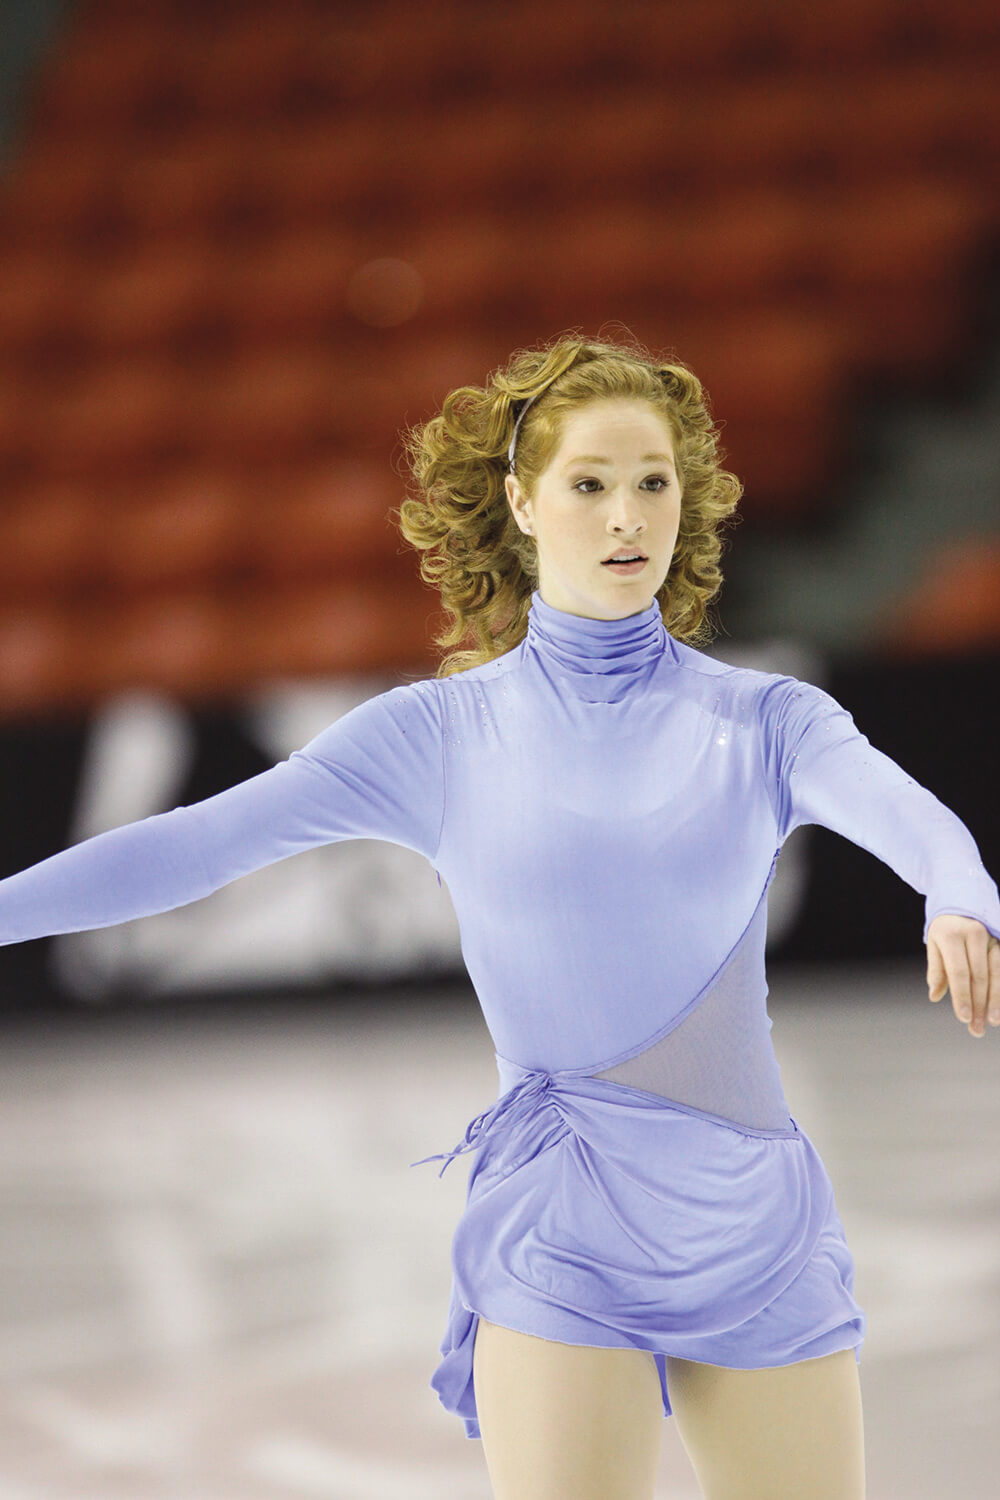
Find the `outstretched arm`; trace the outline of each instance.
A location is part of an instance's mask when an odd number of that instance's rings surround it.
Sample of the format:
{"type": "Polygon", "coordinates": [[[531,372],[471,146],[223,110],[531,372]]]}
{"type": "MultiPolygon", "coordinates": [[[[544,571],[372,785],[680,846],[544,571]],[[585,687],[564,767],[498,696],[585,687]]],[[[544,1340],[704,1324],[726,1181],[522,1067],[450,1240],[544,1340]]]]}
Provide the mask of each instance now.
{"type": "Polygon", "coordinates": [[[857,728],[850,713],[822,689],[790,677],[775,677],[765,685],[758,701],[764,755],[780,842],[799,824],[820,823],[876,855],[925,898],[924,940],[927,946],[929,998],[939,1000],[949,985],[958,1017],[968,1001],[972,1035],[983,1035],[986,1007],[1000,1009],[1000,893],[982,862],[974,837],[957,815],[868,740],[857,728]]]}
{"type": "Polygon", "coordinates": [[[398,843],[431,857],[436,849],[443,807],[440,735],[434,700],[423,683],[393,689],[361,703],[279,764],[210,798],[104,832],[0,881],[0,946],[43,936],[113,925],[187,904],[246,874],[317,845],[352,838],[372,838],[398,843]]]}

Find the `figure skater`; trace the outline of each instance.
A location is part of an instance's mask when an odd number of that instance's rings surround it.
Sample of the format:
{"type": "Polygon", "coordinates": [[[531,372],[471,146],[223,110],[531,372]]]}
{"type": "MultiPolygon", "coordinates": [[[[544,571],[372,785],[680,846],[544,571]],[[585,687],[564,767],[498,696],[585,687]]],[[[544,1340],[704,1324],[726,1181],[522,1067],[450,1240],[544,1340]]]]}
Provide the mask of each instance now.
{"type": "Polygon", "coordinates": [[[854,1266],[824,1164],[785,1103],[765,1002],[766,895],[784,841],[799,824],[820,823],[875,854],[924,897],[929,999],[951,993],[955,1013],[976,1037],[1000,1020],[1000,897],[966,825],[858,731],[850,714],[822,689],[789,676],[731,667],[700,650],[713,637],[706,610],[720,589],[721,529],[740,501],[740,481],[724,470],[705,394],[692,370],[633,345],[566,336],[516,355],[485,384],[451,391],[439,414],[405,434],[418,492],[397,515],[450,619],[436,644],[451,648],[434,677],[397,686],[360,704],[274,767],[215,796],[95,836],[0,882],[0,942],[106,926],[191,903],[250,871],[326,842],[375,837],[419,851],[446,881],[458,918],[464,958],[495,1047],[499,1093],[443,1162],[471,1151],[466,1204],[453,1237],[451,1305],[432,1388],[483,1448],[495,1500],[652,1500],[663,1418],[672,1415],[707,1500],[863,1500],[865,1473],[859,1364],[866,1317],[853,1296],[854,1266]]]}

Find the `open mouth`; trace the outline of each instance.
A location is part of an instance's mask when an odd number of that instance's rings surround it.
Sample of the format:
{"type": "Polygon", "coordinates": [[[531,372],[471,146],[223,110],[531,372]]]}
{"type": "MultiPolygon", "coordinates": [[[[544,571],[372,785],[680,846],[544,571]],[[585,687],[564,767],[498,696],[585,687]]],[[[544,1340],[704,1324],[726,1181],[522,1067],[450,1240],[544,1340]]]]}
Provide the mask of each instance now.
{"type": "Polygon", "coordinates": [[[643,557],[639,557],[634,560],[629,561],[613,559],[604,561],[602,565],[617,573],[630,574],[641,572],[649,559],[643,557]]]}

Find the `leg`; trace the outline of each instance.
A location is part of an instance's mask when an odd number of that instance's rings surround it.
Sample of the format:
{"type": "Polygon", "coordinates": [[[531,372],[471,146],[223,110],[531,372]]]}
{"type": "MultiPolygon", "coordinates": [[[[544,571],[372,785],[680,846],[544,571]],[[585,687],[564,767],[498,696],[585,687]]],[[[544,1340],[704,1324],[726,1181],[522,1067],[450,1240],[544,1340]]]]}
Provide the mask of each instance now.
{"type": "Polygon", "coordinates": [[[667,1356],[666,1365],[668,1394],[680,1436],[707,1500],[803,1500],[865,1500],[865,1469],[860,1376],[853,1348],[779,1367],[744,1370],[730,1369],[667,1356]]]}
{"type": "Polygon", "coordinates": [[[636,1349],[583,1347],[551,1341],[494,1325],[479,1317],[473,1359],[473,1376],[482,1441],[495,1500],[653,1500],[664,1413],[661,1385],[652,1353],[636,1349]]]}

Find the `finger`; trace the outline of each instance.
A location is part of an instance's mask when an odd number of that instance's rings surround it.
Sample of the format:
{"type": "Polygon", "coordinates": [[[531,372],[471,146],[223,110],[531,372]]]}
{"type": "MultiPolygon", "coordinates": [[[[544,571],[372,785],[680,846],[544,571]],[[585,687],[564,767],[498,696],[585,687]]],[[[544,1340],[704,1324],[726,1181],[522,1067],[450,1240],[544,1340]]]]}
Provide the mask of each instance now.
{"type": "Polygon", "coordinates": [[[948,988],[951,994],[953,1010],[960,1022],[972,1024],[973,1012],[969,960],[964,940],[956,933],[943,938],[941,943],[944,963],[947,971],[948,988]]]}
{"type": "Polygon", "coordinates": [[[954,1013],[961,1023],[968,1024],[971,1030],[973,1020],[971,1002],[968,991],[969,987],[967,973],[963,973],[960,977],[956,977],[957,970],[949,970],[950,982],[949,986],[952,996],[954,1013]]]}
{"type": "Polygon", "coordinates": [[[927,946],[928,957],[927,974],[927,981],[930,1001],[937,1004],[947,991],[947,981],[946,974],[940,951],[934,940],[929,940],[927,946]]]}
{"type": "Polygon", "coordinates": [[[992,937],[988,947],[987,959],[989,972],[989,1003],[988,1007],[990,1023],[994,1025],[1000,1025],[1000,942],[992,937]]]}
{"type": "Polygon", "coordinates": [[[953,998],[953,1006],[956,1016],[963,1024],[967,1024],[971,1034],[976,1034],[976,1028],[979,1023],[973,1005],[970,973],[966,962],[953,961],[949,969],[949,985],[953,998]]]}
{"type": "Polygon", "coordinates": [[[971,1028],[974,1035],[982,1036],[985,1032],[987,1000],[989,991],[989,973],[987,961],[989,935],[984,929],[965,938],[970,999],[972,1011],[971,1028]]]}

